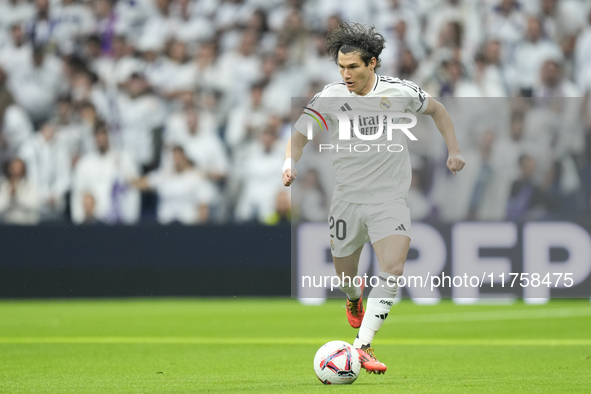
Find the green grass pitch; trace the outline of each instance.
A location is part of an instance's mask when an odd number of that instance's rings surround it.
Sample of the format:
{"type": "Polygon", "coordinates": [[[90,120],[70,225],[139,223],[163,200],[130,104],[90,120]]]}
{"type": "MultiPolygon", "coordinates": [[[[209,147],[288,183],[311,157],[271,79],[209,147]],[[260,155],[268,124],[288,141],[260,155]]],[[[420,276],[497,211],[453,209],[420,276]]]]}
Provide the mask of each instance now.
{"type": "Polygon", "coordinates": [[[357,332],[347,325],[342,300],[332,300],[321,306],[304,306],[292,299],[155,299],[34,301],[0,301],[0,393],[234,393],[309,393],[431,393],[518,392],[587,393],[591,391],[591,305],[588,300],[562,300],[539,306],[522,304],[457,306],[448,301],[432,306],[420,306],[404,301],[396,305],[374,342],[378,357],[388,365],[388,372],[381,376],[362,374],[352,386],[323,386],[314,375],[312,361],[316,350],[326,341],[338,339],[352,342],[357,332]]]}

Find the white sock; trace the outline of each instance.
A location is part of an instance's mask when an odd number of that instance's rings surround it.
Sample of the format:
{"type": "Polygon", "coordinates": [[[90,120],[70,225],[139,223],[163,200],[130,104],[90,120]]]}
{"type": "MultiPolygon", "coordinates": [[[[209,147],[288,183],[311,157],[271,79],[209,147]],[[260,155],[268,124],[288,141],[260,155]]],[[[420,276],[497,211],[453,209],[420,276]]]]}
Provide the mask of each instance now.
{"type": "Polygon", "coordinates": [[[341,284],[340,283],[339,289],[346,294],[349,300],[358,300],[361,296],[361,287],[355,286],[354,286],[352,282],[352,277],[349,281],[348,277],[344,277],[344,279],[341,284]]]}
{"type": "Polygon", "coordinates": [[[385,272],[380,272],[378,285],[371,290],[368,299],[364,317],[356,339],[353,344],[354,348],[360,348],[365,345],[371,345],[375,335],[382,325],[388,315],[393,304],[398,290],[398,276],[389,274],[385,272]]]}

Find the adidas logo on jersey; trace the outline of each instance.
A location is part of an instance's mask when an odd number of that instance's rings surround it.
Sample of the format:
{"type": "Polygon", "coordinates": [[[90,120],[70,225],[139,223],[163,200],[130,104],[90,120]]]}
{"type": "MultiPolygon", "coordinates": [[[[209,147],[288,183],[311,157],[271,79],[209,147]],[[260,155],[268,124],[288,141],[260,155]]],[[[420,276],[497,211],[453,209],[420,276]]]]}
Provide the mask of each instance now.
{"type": "Polygon", "coordinates": [[[340,110],[344,112],[348,111],[352,111],[352,108],[348,105],[350,104],[346,103],[344,105],[340,107],[340,110]]]}
{"type": "Polygon", "coordinates": [[[388,314],[389,313],[387,313],[383,314],[376,315],[374,316],[383,320],[385,320],[387,318],[388,314]]]}
{"type": "Polygon", "coordinates": [[[395,229],[395,230],[399,230],[406,231],[406,230],[403,224],[402,224],[395,229]]]}

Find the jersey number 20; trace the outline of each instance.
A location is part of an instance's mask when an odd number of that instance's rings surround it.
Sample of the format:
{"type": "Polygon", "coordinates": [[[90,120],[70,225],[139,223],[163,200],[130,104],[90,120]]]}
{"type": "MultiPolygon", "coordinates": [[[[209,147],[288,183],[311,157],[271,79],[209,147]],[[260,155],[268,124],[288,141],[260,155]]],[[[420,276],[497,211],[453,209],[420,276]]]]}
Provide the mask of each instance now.
{"type": "Polygon", "coordinates": [[[332,215],[329,219],[329,227],[331,231],[329,236],[333,239],[335,235],[332,233],[332,229],[336,227],[335,232],[336,230],[336,238],[339,240],[344,240],[346,237],[346,223],[344,220],[340,219],[335,221],[334,217],[332,215]]]}

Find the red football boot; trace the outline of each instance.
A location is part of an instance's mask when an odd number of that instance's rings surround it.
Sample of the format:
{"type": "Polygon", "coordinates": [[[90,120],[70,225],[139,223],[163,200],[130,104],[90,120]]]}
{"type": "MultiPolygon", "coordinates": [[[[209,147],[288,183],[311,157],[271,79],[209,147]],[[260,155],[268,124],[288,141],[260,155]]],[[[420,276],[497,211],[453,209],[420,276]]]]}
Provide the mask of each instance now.
{"type": "Polygon", "coordinates": [[[362,368],[366,369],[367,373],[384,374],[387,369],[386,365],[379,361],[375,356],[373,348],[364,345],[361,349],[355,349],[358,351],[360,363],[362,368]]]}

